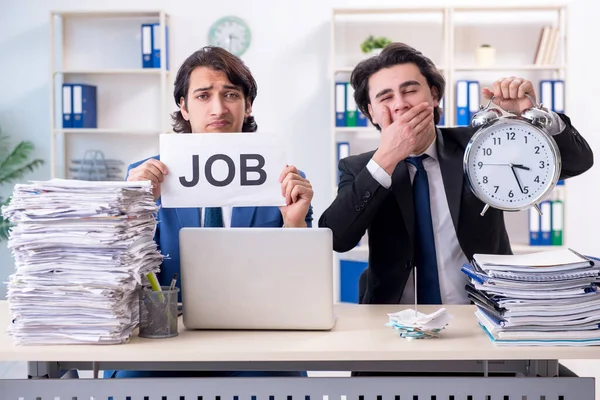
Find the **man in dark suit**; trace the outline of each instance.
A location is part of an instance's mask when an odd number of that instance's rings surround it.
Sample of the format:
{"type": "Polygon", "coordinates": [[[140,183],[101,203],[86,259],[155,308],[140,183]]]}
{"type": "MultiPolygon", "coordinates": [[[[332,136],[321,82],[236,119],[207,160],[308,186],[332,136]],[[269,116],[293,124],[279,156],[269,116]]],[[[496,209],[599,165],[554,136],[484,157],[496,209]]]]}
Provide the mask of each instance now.
{"type": "MultiPolygon", "coordinates": [[[[319,227],[328,227],[333,231],[335,251],[345,252],[355,247],[367,230],[369,241],[369,265],[360,278],[359,302],[369,304],[394,304],[414,302],[413,265],[417,266],[418,302],[426,304],[469,304],[464,286],[467,281],[459,269],[476,253],[512,254],[502,212],[492,208],[483,216],[479,215],[484,205],[464,183],[463,158],[465,147],[475,131],[469,127],[441,128],[436,126],[440,118],[439,102],[444,93],[445,80],[431,60],[418,51],[402,43],[393,43],[385,48],[380,55],[362,61],[353,71],[351,81],[357,106],[382,133],[378,150],[343,159],[339,162],[340,178],[337,198],[319,219],[319,227]]],[[[562,158],[561,179],[579,175],[593,166],[592,150],[573,126],[566,115],[551,113],[553,121],[550,132],[558,145],[562,158]]],[[[520,78],[510,77],[497,80],[491,89],[484,88],[482,94],[503,109],[516,114],[533,106],[528,94],[536,101],[532,82],[520,78]]]]}

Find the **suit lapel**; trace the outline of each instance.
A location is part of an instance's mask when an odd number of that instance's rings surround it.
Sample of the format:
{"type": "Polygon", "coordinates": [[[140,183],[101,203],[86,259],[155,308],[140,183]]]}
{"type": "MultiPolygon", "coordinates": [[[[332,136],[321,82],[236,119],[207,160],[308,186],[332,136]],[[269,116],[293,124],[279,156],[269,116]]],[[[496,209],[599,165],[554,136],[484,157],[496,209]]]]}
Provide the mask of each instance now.
{"type": "Polygon", "coordinates": [[[440,167],[446,195],[450,212],[456,232],[458,232],[458,225],[462,192],[464,180],[463,159],[464,153],[455,142],[444,141],[444,139],[439,128],[437,131],[437,144],[436,144],[440,167]]]}
{"type": "Polygon", "coordinates": [[[256,211],[256,207],[234,207],[232,210],[232,214],[231,227],[252,227],[254,215],[256,211]]]}
{"type": "Polygon", "coordinates": [[[200,227],[200,208],[175,208],[174,210],[178,218],[179,223],[183,226],[180,227],[200,227]]]}
{"type": "Polygon", "coordinates": [[[414,240],[414,228],[415,220],[413,198],[412,187],[406,162],[401,161],[396,167],[392,175],[392,184],[391,188],[401,211],[411,243],[410,249],[413,247],[414,240]]]}

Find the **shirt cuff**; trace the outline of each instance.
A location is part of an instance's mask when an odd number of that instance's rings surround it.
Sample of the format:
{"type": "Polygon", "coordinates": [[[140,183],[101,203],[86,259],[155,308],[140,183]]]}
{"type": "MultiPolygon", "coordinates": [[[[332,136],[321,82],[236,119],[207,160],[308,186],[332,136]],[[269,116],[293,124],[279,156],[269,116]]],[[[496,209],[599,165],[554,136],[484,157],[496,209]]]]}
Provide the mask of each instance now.
{"type": "Polygon", "coordinates": [[[367,168],[373,178],[382,186],[387,189],[389,189],[392,183],[391,176],[372,159],[367,163],[367,168]]]}
{"type": "Polygon", "coordinates": [[[558,114],[552,111],[551,110],[550,114],[552,121],[552,123],[549,129],[548,128],[548,133],[553,136],[559,134],[565,130],[566,126],[566,124],[558,114]]]}

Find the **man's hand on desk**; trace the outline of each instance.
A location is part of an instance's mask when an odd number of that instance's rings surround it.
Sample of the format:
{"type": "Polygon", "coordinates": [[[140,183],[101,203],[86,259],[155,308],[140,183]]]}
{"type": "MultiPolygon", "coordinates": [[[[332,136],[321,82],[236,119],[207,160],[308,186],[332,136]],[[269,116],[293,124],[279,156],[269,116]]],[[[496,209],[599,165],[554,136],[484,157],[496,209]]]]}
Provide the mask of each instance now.
{"type": "Polygon", "coordinates": [[[154,199],[157,200],[161,194],[161,186],[160,186],[164,179],[164,175],[168,173],[167,167],[161,161],[151,158],[142,164],[130,170],[127,181],[138,181],[149,180],[152,182],[154,199]]]}

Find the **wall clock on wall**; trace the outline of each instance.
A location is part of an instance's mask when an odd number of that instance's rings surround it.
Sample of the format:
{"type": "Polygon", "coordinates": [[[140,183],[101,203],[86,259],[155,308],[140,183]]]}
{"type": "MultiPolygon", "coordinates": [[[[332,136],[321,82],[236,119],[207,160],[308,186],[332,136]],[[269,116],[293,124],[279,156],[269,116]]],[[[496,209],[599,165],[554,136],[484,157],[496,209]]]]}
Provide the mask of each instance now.
{"type": "Polygon", "coordinates": [[[218,20],[210,27],[209,34],[209,42],[211,45],[221,47],[238,56],[241,56],[249,48],[251,41],[251,33],[247,24],[240,18],[233,16],[226,16],[218,20]]]}

